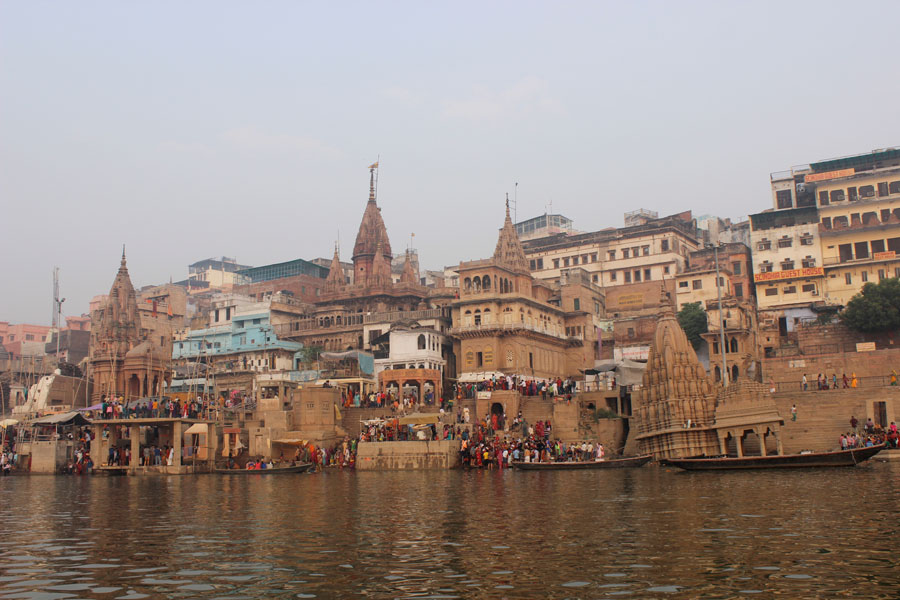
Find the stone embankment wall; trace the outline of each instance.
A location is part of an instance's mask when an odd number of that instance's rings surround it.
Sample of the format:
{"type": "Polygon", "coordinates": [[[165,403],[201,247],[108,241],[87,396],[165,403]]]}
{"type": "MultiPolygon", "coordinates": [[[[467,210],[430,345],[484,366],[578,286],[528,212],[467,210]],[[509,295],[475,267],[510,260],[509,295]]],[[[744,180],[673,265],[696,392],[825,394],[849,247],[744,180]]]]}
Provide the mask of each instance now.
{"type": "Polygon", "coordinates": [[[418,441],[396,442],[363,442],[358,445],[356,466],[357,470],[413,470],[448,469],[459,466],[460,440],[451,441],[418,441]]]}
{"type": "MultiPolygon", "coordinates": [[[[812,387],[819,372],[830,378],[836,373],[840,382],[842,375],[856,373],[860,387],[879,387],[888,383],[892,368],[900,372],[900,332],[889,332],[874,334],[865,334],[852,331],[839,324],[820,325],[812,324],[803,326],[781,339],[780,344],[775,346],[775,356],[764,358],[762,362],[764,383],[774,381],[779,392],[799,390],[802,375],[806,374],[812,387]],[[871,351],[857,352],[857,344],[867,344],[875,349],[871,351]]],[[[761,346],[779,343],[772,336],[763,332],[761,346]]]]}
{"type": "Polygon", "coordinates": [[[823,451],[836,450],[839,446],[839,435],[850,431],[850,416],[856,416],[860,430],[870,416],[877,423],[880,409],[883,407],[887,424],[900,417],[900,387],[882,387],[870,389],[851,389],[781,392],[774,395],[778,410],[784,421],[782,432],[783,447],[786,454],[796,453],[804,450],[823,451]],[[797,421],[791,421],[791,405],[797,405],[797,421]]]}

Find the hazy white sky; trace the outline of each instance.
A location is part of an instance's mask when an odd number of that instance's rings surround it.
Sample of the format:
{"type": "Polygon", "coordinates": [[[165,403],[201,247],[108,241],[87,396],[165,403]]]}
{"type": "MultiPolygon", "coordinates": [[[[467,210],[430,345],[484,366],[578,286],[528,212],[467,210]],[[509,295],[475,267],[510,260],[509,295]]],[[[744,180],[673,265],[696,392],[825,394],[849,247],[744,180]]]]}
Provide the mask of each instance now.
{"type": "Polygon", "coordinates": [[[108,292],[125,242],[135,286],[186,278],[188,263],[223,254],[252,265],[329,255],[339,233],[343,258],[348,259],[369,191],[367,166],[381,156],[380,203],[395,253],[404,250],[413,231],[423,267],[433,268],[491,255],[503,217],[503,196],[518,182],[518,219],[543,214],[549,202],[583,231],[622,225],[622,212],[642,207],[668,214],[684,210],[735,218],[770,207],[769,173],[814,160],[900,145],[900,92],[894,27],[900,17],[900,2],[330,2],[46,2],[0,1],[0,252],[0,321],[50,323],[52,268],[59,265],[66,314],[85,313],[90,296],[108,292]]]}

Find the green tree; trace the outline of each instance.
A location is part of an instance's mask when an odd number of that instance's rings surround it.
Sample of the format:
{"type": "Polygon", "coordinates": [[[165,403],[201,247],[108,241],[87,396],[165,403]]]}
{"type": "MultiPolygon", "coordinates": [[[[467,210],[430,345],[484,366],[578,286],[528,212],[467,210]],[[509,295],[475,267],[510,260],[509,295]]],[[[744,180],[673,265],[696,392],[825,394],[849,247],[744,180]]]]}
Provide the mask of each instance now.
{"type": "Polygon", "coordinates": [[[883,280],[878,283],[867,283],[862,289],[861,293],[854,296],[840,314],[841,321],[851,329],[862,332],[875,332],[895,330],[900,328],[900,279],[892,278],[883,280]]]}
{"type": "Polygon", "coordinates": [[[707,313],[701,306],[699,301],[694,303],[686,303],[678,313],[677,318],[679,323],[686,334],[688,340],[692,345],[695,350],[699,348],[703,340],[701,334],[708,332],[708,324],[707,313]]]}

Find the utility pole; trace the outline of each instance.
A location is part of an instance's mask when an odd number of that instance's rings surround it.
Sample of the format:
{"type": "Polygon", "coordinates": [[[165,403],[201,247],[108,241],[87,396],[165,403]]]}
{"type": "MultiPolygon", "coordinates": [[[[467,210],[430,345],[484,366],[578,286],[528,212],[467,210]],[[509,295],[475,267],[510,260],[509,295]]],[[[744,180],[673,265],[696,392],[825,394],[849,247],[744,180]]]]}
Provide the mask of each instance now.
{"type": "Polygon", "coordinates": [[[714,245],[714,252],[716,272],[716,282],[718,301],[718,316],[720,335],[720,348],[722,356],[722,360],[723,376],[722,380],[724,388],[728,388],[728,373],[726,359],[726,351],[724,329],[724,325],[720,277],[718,254],[719,244],[714,245]]]}

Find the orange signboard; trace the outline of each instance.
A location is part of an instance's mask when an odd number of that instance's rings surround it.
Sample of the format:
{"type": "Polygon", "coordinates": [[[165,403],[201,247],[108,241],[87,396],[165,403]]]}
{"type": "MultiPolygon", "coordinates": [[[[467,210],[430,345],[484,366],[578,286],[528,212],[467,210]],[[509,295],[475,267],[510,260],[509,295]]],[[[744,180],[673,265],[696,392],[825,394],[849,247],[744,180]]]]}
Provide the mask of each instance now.
{"type": "Polygon", "coordinates": [[[806,182],[810,182],[823,181],[843,177],[853,176],[856,173],[854,168],[845,169],[832,171],[805,175],[804,180],[806,182]]]}
{"type": "Polygon", "coordinates": [[[885,252],[877,252],[873,253],[873,260],[883,260],[892,259],[896,257],[896,251],[887,251],[885,252]]]}
{"type": "Polygon", "coordinates": [[[754,274],[754,282],[760,282],[773,281],[791,279],[813,277],[824,276],[824,268],[819,267],[807,268],[786,270],[754,274]]]}

